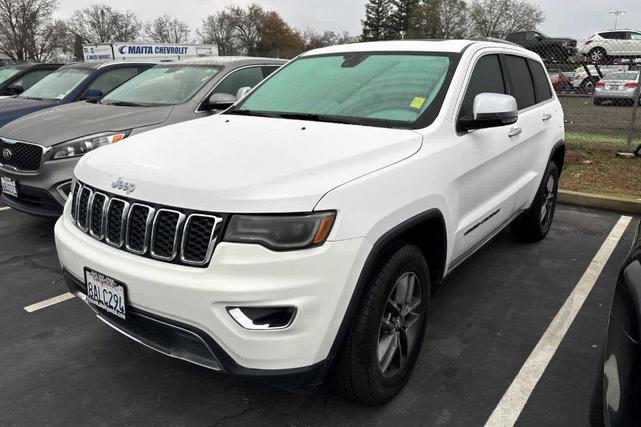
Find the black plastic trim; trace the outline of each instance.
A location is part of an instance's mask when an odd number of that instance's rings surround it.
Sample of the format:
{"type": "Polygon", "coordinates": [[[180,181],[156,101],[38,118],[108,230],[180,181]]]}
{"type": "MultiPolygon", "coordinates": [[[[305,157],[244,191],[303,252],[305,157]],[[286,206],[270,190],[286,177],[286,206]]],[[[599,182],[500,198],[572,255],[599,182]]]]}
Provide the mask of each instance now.
{"type": "MultiPolygon", "coordinates": [[[[298,368],[269,370],[248,368],[242,366],[235,362],[220,346],[213,338],[203,331],[191,325],[162,317],[128,305],[127,310],[127,315],[136,316],[137,321],[145,322],[145,318],[186,330],[196,335],[204,341],[221,366],[221,372],[235,377],[268,384],[290,390],[298,390],[316,387],[322,384],[327,373],[328,364],[326,360],[321,361],[313,365],[298,368]]],[[[86,294],[86,285],[68,270],[63,268],[63,274],[70,292],[77,295],[79,293],[86,294]]],[[[99,311],[101,317],[116,321],[121,324],[122,320],[104,311],[99,311]]]]}

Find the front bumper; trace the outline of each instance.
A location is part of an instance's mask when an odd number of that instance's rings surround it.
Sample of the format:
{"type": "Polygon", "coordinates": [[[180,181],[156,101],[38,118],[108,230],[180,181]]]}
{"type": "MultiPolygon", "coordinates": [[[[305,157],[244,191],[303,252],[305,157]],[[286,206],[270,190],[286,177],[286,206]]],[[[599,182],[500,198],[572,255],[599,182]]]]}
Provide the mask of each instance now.
{"type": "MultiPolygon", "coordinates": [[[[306,372],[317,369],[328,357],[351,298],[361,270],[371,247],[364,238],[330,242],[320,247],[302,251],[274,252],[257,245],[222,243],[218,245],[208,268],[200,269],[159,262],[109,247],[79,231],[66,214],[56,223],[55,234],[59,258],[76,293],[83,292],[84,267],[88,267],[118,280],[127,286],[127,313],[141,313],[147,317],[194,332],[206,342],[221,370],[232,374],[271,377],[294,371],[306,372]],[[292,325],[284,329],[259,331],[244,329],[226,311],[229,306],[251,307],[262,306],[293,306],[298,310],[292,325]]],[[[115,328],[131,337],[126,323],[115,328]]],[[[101,319],[114,323],[115,319],[100,312],[101,319]]],[[[192,357],[179,357],[205,366],[192,357]]],[[[172,353],[155,348],[167,354],[172,353]]]]}
{"type": "Polygon", "coordinates": [[[66,195],[61,187],[72,182],[73,170],[80,158],[72,158],[46,162],[42,164],[39,172],[18,172],[0,167],[0,176],[11,178],[17,182],[18,198],[5,194],[1,195],[2,200],[8,205],[17,210],[33,215],[49,217],[57,217],[61,215],[66,199],[66,195]]]}

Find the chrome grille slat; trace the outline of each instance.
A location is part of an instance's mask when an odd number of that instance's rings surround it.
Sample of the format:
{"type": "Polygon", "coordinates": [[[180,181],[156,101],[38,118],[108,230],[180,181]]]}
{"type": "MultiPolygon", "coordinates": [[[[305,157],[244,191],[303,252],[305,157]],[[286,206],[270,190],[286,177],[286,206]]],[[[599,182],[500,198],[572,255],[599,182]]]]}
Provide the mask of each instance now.
{"type": "Polygon", "coordinates": [[[95,190],[78,181],[74,188],[71,210],[72,220],[80,230],[97,240],[116,248],[137,255],[160,261],[195,267],[204,267],[209,264],[222,229],[223,217],[211,214],[183,210],[130,199],[95,190]]]}

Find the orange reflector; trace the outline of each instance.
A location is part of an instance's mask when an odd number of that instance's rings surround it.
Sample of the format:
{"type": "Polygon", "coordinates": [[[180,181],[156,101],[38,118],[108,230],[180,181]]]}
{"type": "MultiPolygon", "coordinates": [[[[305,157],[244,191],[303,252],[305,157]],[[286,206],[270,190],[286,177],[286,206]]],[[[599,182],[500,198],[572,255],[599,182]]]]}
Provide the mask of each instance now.
{"type": "Polygon", "coordinates": [[[113,138],[112,143],[116,143],[124,139],[125,135],[123,134],[117,134],[113,136],[113,138]]]}
{"type": "Polygon", "coordinates": [[[318,244],[322,243],[326,240],[333,225],[334,220],[336,215],[332,215],[321,219],[319,227],[315,237],[312,244],[318,244]]]}

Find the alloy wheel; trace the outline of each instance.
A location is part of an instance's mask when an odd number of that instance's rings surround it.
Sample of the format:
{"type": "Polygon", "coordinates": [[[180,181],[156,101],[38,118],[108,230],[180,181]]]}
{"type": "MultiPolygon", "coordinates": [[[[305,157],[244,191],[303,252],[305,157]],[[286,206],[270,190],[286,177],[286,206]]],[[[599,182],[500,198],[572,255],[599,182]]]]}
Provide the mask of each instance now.
{"type": "Polygon", "coordinates": [[[545,185],[542,197],[543,197],[543,201],[541,209],[540,219],[540,223],[542,227],[547,227],[551,222],[554,209],[556,196],[555,191],[555,180],[554,176],[550,175],[545,185]]]}
{"type": "Polygon", "coordinates": [[[378,363],[381,373],[388,378],[393,377],[403,370],[407,364],[411,353],[419,338],[417,334],[420,328],[422,313],[419,309],[422,303],[421,286],[418,276],[412,272],[406,272],[397,279],[384,307],[380,324],[377,349],[378,363]]]}

